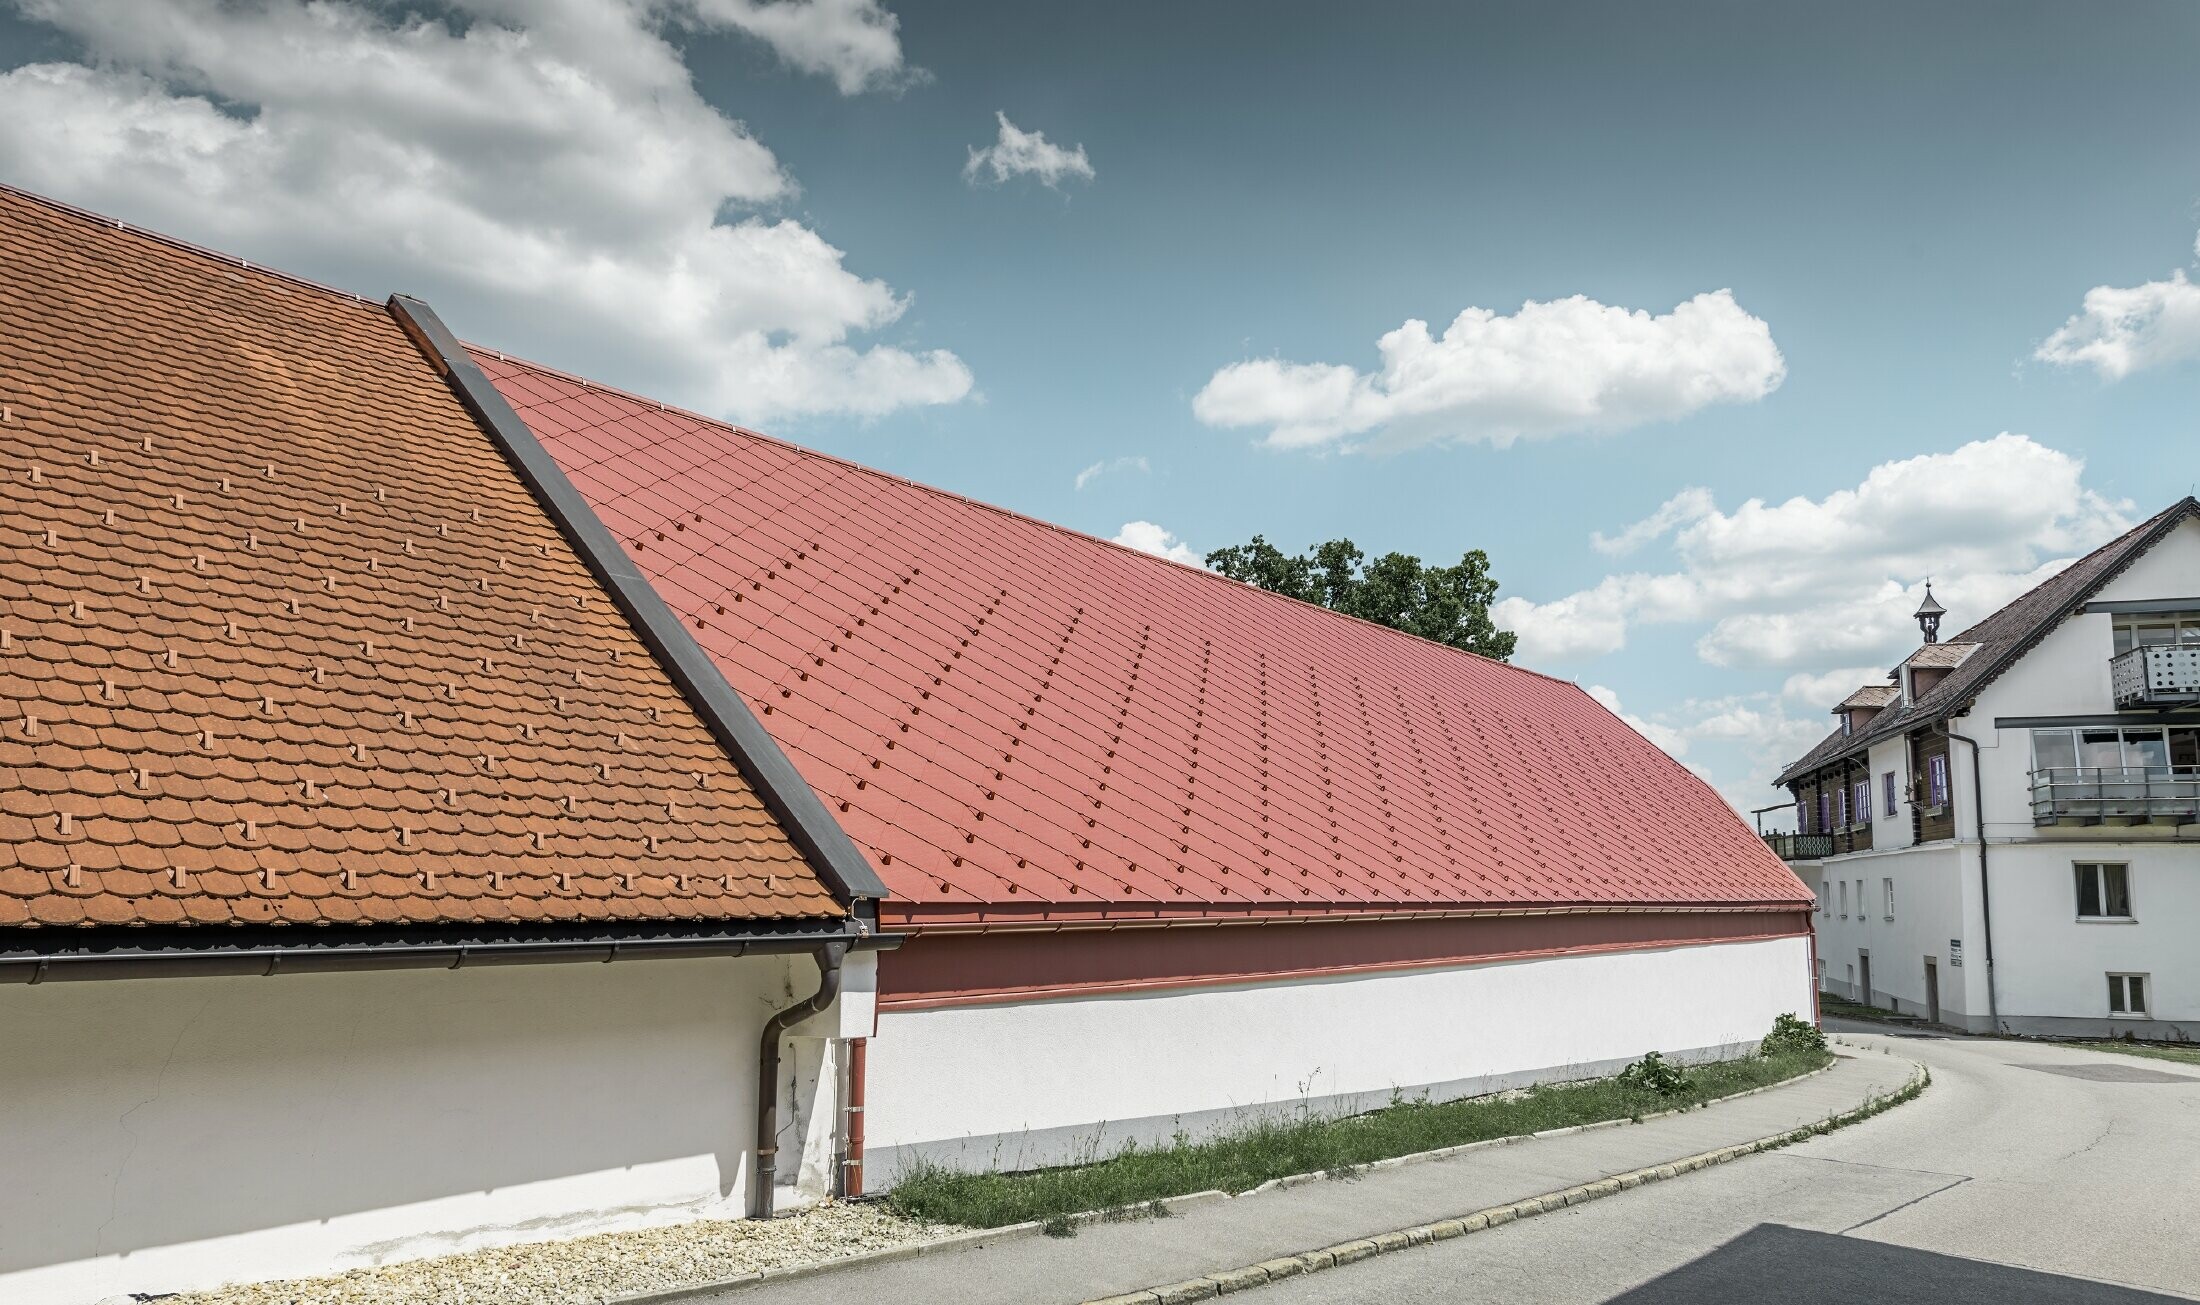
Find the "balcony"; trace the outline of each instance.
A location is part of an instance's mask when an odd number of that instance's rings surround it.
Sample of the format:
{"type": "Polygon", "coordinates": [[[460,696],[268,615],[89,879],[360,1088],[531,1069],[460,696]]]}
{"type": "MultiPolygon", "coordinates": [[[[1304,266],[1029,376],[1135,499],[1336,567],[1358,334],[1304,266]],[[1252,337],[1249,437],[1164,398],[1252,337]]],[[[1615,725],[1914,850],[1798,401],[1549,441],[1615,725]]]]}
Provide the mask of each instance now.
{"type": "Polygon", "coordinates": [[[2200,645],[2184,644],[2168,645],[2158,644],[2132,648],[2113,657],[2110,663],[2113,700],[2117,710],[2173,707],[2200,703],[2200,645]]]}
{"type": "Polygon", "coordinates": [[[1761,836],[1774,853],[1784,861],[1818,860],[1833,853],[1834,837],[1828,834],[1803,834],[1791,832],[1765,832],[1761,836]]]}
{"type": "Polygon", "coordinates": [[[2031,795],[2035,826],[2123,824],[2159,824],[2180,825],[2200,823],[2200,766],[2121,766],[2113,767],[2054,767],[2031,772],[2031,795]]]}

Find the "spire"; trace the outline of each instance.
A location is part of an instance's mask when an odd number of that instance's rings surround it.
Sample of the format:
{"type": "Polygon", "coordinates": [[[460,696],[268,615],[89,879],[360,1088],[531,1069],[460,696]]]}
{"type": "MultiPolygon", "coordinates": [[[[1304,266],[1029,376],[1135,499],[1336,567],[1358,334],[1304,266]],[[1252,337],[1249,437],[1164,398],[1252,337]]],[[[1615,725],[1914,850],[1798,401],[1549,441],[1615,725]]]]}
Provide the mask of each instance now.
{"type": "Polygon", "coordinates": [[[1929,578],[1924,598],[1914,615],[1923,633],[1923,642],[1928,645],[1937,643],[1940,621],[1946,610],[1934,599],[1929,578]]]}

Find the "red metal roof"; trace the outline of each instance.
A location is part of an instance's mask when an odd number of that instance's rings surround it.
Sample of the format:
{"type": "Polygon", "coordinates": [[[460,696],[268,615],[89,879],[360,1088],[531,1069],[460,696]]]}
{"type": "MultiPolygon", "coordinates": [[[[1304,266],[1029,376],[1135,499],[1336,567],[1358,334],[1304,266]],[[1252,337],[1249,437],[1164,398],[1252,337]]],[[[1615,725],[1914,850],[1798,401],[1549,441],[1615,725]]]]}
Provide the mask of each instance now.
{"type": "Polygon", "coordinates": [[[1572,684],[1449,648],[546,370],[476,351],[482,365],[835,812],[913,919],[1370,912],[1466,907],[1763,905],[1804,901],[1803,887],[1711,789],[1572,684]]]}

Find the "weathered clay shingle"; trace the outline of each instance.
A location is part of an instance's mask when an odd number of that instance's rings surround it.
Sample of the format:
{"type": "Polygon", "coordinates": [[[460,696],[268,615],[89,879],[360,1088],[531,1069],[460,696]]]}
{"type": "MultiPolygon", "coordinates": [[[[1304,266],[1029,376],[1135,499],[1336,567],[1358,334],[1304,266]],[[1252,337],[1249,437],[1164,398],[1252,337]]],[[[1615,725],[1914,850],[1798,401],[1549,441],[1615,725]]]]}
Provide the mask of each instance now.
{"type": "Polygon", "coordinates": [[[385,309],[0,189],[0,712],[0,925],[577,922],[840,916],[843,911],[554,526],[385,309]]]}

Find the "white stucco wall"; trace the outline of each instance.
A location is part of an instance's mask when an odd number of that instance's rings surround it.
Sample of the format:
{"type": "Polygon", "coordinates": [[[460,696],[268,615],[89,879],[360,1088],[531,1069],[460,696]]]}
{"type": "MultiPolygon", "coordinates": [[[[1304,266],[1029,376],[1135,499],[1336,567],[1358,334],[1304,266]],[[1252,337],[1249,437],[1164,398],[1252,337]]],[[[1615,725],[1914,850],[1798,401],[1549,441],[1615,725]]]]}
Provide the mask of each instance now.
{"type": "MultiPolygon", "coordinates": [[[[2115,716],[2109,675],[2114,619],[2107,613],[2080,613],[2063,622],[1979,694],[1970,714],[1950,722],[1955,732],[1977,740],[1991,873],[1996,997],[2005,1028],[2024,1033],[2101,1035],[2129,1030],[2146,1037],[2200,1038],[2200,949],[2190,942],[2200,925],[2200,826],[2034,827],[2030,805],[2031,733],[2028,727],[1997,728],[1997,718],[2115,716]],[[2130,864],[2137,923],[2081,923],[2076,919],[2072,864],[2081,860],[2130,864]],[[2112,971],[2150,974],[2153,1021],[2111,1020],[2106,1009],[2106,974],[2112,971]]],[[[1826,859],[1813,878],[1829,886],[1862,878],[1874,900],[1870,912],[1840,919],[1838,891],[1828,892],[1834,910],[1815,917],[1829,991],[1860,999],[1846,978],[1861,948],[1870,950],[1876,999],[1912,1013],[1924,1011],[1923,959],[1938,957],[1944,1018],[1986,1029],[1985,951],[1970,750],[1960,743],[1950,747],[1951,779],[1958,815],[1957,839],[1890,854],[1889,832],[1906,842],[1909,816],[1876,830],[1874,852],[1826,859]],[[1877,904],[1883,877],[1897,879],[1897,919],[1887,922],[1877,904]],[[1949,963],[1948,940],[1966,940],[1960,985],[1949,963]]],[[[2188,522],[2097,593],[2093,601],[2163,601],[2200,596],[2200,523],[2188,522]]],[[[1873,747],[1874,774],[1897,764],[1898,743],[1873,747]]],[[[2149,723],[2146,712],[2122,713],[2135,726],[2149,723]]]]}
{"type": "Polygon", "coordinates": [[[1457,1096],[1545,1079],[1605,1072],[1649,1052],[1711,1054],[1756,1044],[1779,1013],[1811,1011],[1807,939],[1787,939],[1092,997],[883,1012],[869,1059],[867,1181],[875,1190],[890,1187],[896,1167],[917,1153],[969,1167],[1023,1168],[1112,1151],[1124,1138],[1163,1139],[1180,1126],[1196,1133],[1255,1107],[1373,1108],[1397,1090],[1457,1096]]]}
{"type": "MultiPolygon", "coordinates": [[[[302,1275],[497,1244],[744,1212],[753,1145],[757,1041],[767,1015],[816,990],[809,959],[753,957],[235,978],[108,980],[0,986],[0,1296],[11,1305],[80,1304],[124,1292],[164,1292],[231,1281],[302,1275]]],[[[820,1107],[782,1108],[782,1177],[806,1166],[803,1141],[820,1107]]],[[[838,1033],[835,1011],[797,1032],[838,1033]]]]}

